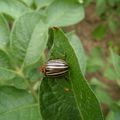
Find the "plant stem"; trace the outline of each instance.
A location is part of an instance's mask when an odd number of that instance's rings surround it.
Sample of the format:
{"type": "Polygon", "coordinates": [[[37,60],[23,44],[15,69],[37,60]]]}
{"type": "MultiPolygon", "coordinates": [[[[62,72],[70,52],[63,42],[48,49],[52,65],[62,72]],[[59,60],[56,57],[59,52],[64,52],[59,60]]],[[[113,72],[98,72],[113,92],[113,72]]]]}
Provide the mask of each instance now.
{"type": "Polygon", "coordinates": [[[26,83],[28,87],[28,88],[33,96],[36,102],[38,102],[38,96],[34,89],[33,90],[32,83],[30,82],[31,81],[27,79],[24,74],[22,70],[20,69],[18,69],[16,73],[18,75],[22,78],[23,78],[26,83]]]}
{"type": "Polygon", "coordinates": [[[21,69],[18,68],[20,67],[17,67],[16,63],[12,58],[8,52],[8,50],[3,50],[3,52],[5,52],[9,59],[12,65],[14,65],[15,70],[14,73],[19,76],[25,80],[28,86],[28,88],[33,96],[36,102],[37,101],[38,103],[38,96],[34,89],[33,88],[31,84],[30,80],[26,79],[26,78],[23,72],[23,65],[21,69]]]}
{"type": "Polygon", "coordinates": [[[33,96],[36,102],[38,102],[38,96],[36,92],[34,90],[32,86],[30,81],[26,79],[24,79],[26,82],[28,86],[28,88],[33,96]]]}

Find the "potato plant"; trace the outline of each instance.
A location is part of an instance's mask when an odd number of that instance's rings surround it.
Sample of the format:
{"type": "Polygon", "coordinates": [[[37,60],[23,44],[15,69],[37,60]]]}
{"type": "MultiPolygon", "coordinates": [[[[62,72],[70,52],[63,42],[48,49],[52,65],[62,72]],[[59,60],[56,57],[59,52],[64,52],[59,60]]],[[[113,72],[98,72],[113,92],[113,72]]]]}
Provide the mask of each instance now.
{"type": "Polygon", "coordinates": [[[96,97],[89,86],[85,78],[86,59],[83,48],[78,37],[76,36],[74,32],[69,33],[65,33],[60,27],[68,26],[80,22],[84,17],[84,10],[83,6],[79,0],[0,0],[0,65],[0,120],[74,120],[103,120],[103,118],[99,103],[96,97]],[[59,59],[64,59],[68,63],[69,67],[69,72],[65,76],[57,77],[47,77],[40,73],[39,68],[47,61],[51,59],[59,59]]]}

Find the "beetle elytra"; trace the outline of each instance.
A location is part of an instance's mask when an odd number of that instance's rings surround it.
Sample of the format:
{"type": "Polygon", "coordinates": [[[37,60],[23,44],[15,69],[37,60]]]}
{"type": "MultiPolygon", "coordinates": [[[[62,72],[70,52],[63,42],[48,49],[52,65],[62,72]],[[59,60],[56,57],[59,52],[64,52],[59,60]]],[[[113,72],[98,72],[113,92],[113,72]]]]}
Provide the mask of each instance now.
{"type": "Polygon", "coordinates": [[[40,71],[46,75],[47,76],[60,76],[65,74],[68,70],[68,68],[69,68],[67,63],[63,60],[59,59],[54,59],[56,60],[50,60],[44,65],[40,68],[40,71]]]}

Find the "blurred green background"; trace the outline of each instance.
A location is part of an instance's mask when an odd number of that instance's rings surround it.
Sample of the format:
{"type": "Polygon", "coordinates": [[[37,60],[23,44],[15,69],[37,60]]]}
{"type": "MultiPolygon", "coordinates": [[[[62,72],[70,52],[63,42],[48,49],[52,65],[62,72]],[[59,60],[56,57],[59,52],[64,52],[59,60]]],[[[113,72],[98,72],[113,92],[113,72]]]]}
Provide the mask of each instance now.
{"type": "Polygon", "coordinates": [[[84,47],[87,57],[87,64],[86,75],[87,79],[92,87],[101,104],[103,112],[104,115],[106,120],[120,120],[120,71],[120,57],[118,56],[120,53],[120,0],[86,0],[84,1],[80,1],[84,3],[84,5],[86,14],[85,19],[81,22],[75,25],[66,28],[64,29],[68,32],[72,30],[74,30],[76,33],[80,38],[84,47]]]}

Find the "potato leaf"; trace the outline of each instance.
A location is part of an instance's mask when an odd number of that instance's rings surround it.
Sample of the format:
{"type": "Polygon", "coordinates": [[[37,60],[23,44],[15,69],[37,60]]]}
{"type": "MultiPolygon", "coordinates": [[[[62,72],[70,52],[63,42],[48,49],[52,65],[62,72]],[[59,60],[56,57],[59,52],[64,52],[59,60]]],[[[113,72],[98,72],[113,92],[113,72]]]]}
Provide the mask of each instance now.
{"type": "Polygon", "coordinates": [[[118,78],[120,78],[120,56],[115,53],[111,50],[111,54],[114,67],[117,74],[118,78]]]}
{"type": "Polygon", "coordinates": [[[73,0],[55,0],[47,9],[47,19],[50,27],[51,26],[67,26],[73,24],[75,24],[81,21],[82,19],[83,21],[84,15],[84,11],[83,7],[80,3],[73,0]]]}
{"type": "Polygon", "coordinates": [[[29,9],[21,2],[17,0],[0,0],[0,12],[3,13],[4,13],[12,17],[12,18],[16,18],[15,19],[22,15],[24,13],[30,10],[31,9],[29,9]]]}
{"type": "Polygon", "coordinates": [[[49,120],[57,119],[58,120],[64,119],[69,120],[74,120],[72,119],[79,120],[103,120],[102,114],[101,111],[98,100],[89,87],[81,71],[79,62],[78,61],[76,53],[69,42],[68,38],[67,38],[61,30],[57,29],[55,29],[54,32],[54,46],[52,50],[51,57],[51,59],[61,58],[65,55],[66,62],[68,63],[69,67],[69,74],[65,77],[60,77],[56,78],[52,77],[45,77],[42,82],[41,84],[40,91],[40,107],[42,115],[45,120],[47,120],[47,117],[49,117],[49,120]],[[68,118],[66,117],[69,116],[68,118]],[[59,96],[58,94],[59,92],[59,96]]]}
{"type": "Polygon", "coordinates": [[[11,34],[11,48],[13,52],[15,58],[19,65],[20,66],[27,66],[31,65],[35,63],[39,60],[41,55],[43,54],[44,50],[46,47],[47,42],[48,38],[48,29],[47,25],[42,22],[43,18],[39,13],[35,12],[29,12],[31,13],[27,13],[20,17],[16,22],[13,28],[13,30],[11,34]]]}
{"type": "Polygon", "coordinates": [[[9,33],[10,33],[8,25],[6,20],[3,15],[0,15],[0,49],[4,49],[5,51],[6,46],[9,41],[9,33]]]}
{"type": "Polygon", "coordinates": [[[34,103],[34,100],[32,96],[27,92],[23,90],[19,90],[13,87],[0,87],[0,120],[22,120],[20,119],[27,120],[42,120],[38,111],[38,105],[34,103]]]}
{"type": "Polygon", "coordinates": [[[73,48],[76,55],[79,63],[80,65],[81,70],[83,74],[84,75],[85,75],[86,65],[86,58],[84,50],[81,42],[77,35],[73,32],[72,32],[67,35],[69,39],[69,41],[72,47],[73,48]]]}

